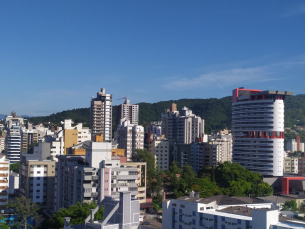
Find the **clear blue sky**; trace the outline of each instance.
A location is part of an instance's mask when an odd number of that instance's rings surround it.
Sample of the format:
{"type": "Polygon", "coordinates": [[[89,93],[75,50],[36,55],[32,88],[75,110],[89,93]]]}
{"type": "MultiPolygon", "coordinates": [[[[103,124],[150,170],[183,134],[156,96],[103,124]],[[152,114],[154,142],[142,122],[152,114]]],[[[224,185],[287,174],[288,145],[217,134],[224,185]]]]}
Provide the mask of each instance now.
{"type": "Polygon", "coordinates": [[[127,0],[123,1],[97,0],[80,1],[74,0],[27,1],[3,0],[0,4],[0,69],[1,85],[0,114],[8,114],[14,110],[20,115],[40,116],[75,108],[89,107],[91,96],[96,96],[96,92],[102,87],[106,88],[106,92],[113,94],[113,103],[118,104],[124,101],[116,99],[126,96],[133,103],[163,101],[184,98],[219,98],[231,95],[232,89],[242,86],[246,88],[286,90],[292,91],[296,94],[304,94],[305,80],[305,1],[299,0],[248,1],[162,0],[127,0]]]}

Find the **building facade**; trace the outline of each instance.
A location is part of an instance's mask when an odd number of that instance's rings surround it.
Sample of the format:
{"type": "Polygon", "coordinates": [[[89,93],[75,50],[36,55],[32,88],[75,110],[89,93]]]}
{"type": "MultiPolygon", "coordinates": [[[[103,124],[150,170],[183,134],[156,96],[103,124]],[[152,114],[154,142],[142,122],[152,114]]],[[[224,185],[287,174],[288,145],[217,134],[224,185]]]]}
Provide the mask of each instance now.
{"type": "Polygon", "coordinates": [[[129,163],[125,164],[120,162],[120,157],[114,156],[111,155],[111,143],[107,142],[88,142],[88,146],[86,148],[86,153],[84,156],[76,155],[65,155],[59,156],[56,166],[56,177],[54,205],[55,210],[75,204],[79,201],[87,201],[85,202],[97,201],[99,204],[106,196],[119,197],[119,192],[124,191],[130,191],[132,198],[138,199],[142,202],[146,201],[146,197],[142,196],[147,193],[142,191],[146,189],[146,163],[129,163]],[[144,171],[142,171],[142,166],[144,166],[144,171]]]}
{"type": "Polygon", "coordinates": [[[130,122],[125,120],[121,120],[120,126],[118,128],[116,132],[116,140],[118,143],[118,148],[126,150],[125,151],[125,156],[127,157],[127,161],[131,161],[131,158],[136,149],[144,149],[144,128],[143,126],[135,125],[131,124],[130,122]]]}
{"type": "Polygon", "coordinates": [[[239,163],[248,170],[262,174],[264,176],[283,176],[284,150],[284,101],[287,95],[292,95],[292,92],[270,91],[253,90],[241,88],[233,90],[232,113],[233,156],[233,162],[239,163]]]}
{"type": "Polygon", "coordinates": [[[20,174],[19,193],[27,198],[31,198],[33,202],[39,204],[41,208],[52,209],[54,205],[53,200],[54,202],[54,196],[55,174],[55,161],[47,160],[42,160],[40,155],[26,154],[22,156],[20,164],[20,174]]]}
{"type": "Polygon", "coordinates": [[[111,94],[107,94],[106,95],[104,87],[100,90],[102,91],[97,93],[97,97],[96,98],[92,98],[91,103],[90,112],[90,129],[92,130],[92,134],[93,136],[102,134],[104,139],[103,140],[107,142],[111,142],[112,138],[112,96],[111,94]]]}
{"type": "Polygon", "coordinates": [[[125,100],[125,103],[120,105],[115,106],[116,111],[115,116],[116,114],[115,125],[115,131],[120,124],[120,120],[123,119],[130,121],[130,123],[134,125],[138,125],[139,107],[139,105],[133,105],[132,103],[131,105],[129,100],[125,100]]]}
{"type": "Polygon", "coordinates": [[[149,145],[148,151],[155,155],[155,161],[156,165],[159,169],[160,170],[167,170],[169,169],[170,155],[170,150],[169,141],[165,139],[161,139],[155,138],[149,145]]]}
{"type": "Polygon", "coordinates": [[[298,160],[300,159],[296,158],[290,157],[285,157],[284,160],[284,173],[289,173],[298,174],[298,160]]]}
{"type": "Polygon", "coordinates": [[[162,124],[162,132],[168,140],[170,144],[173,144],[174,142],[184,144],[190,144],[197,141],[195,140],[199,138],[204,136],[204,120],[192,113],[190,109],[186,107],[183,107],[180,112],[176,110],[176,105],[172,103],[172,107],[170,110],[166,110],[161,116],[162,124]]]}
{"type": "Polygon", "coordinates": [[[8,199],[9,195],[8,190],[9,192],[9,165],[10,163],[8,159],[3,155],[1,155],[0,158],[0,209],[5,207],[8,203],[8,199]]]}

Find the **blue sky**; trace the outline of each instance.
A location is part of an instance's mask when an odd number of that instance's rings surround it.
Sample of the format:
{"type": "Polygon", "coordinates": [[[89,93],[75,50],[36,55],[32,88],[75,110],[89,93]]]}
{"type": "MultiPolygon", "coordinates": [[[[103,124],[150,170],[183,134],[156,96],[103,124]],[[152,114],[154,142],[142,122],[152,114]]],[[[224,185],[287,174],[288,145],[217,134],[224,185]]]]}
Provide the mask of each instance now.
{"type": "Polygon", "coordinates": [[[26,1],[2,0],[0,4],[0,73],[1,85],[0,114],[8,114],[14,110],[20,115],[40,116],[75,108],[89,107],[91,97],[102,87],[106,88],[106,92],[113,94],[113,104],[118,104],[124,101],[116,99],[127,96],[132,103],[147,102],[154,102],[185,98],[219,98],[230,95],[233,88],[240,87],[268,90],[288,90],[298,94],[304,94],[305,74],[305,1],[250,1],[158,0],[120,1],[100,0],[80,1],[74,0],[26,1]]]}

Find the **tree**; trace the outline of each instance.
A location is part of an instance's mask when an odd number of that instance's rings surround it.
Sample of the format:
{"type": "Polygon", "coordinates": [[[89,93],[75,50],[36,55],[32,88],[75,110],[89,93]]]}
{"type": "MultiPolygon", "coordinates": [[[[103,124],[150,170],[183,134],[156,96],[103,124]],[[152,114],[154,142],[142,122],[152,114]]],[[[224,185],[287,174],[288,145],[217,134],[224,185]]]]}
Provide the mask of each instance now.
{"type": "Polygon", "coordinates": [[[195,172],[193,171],[191,166],[187,164],[184,164],[183,169],[183,170],[180,169],[177,162],[174,161],[167,171],[166,172],[167,178],[170,184],[171,191],[172,190],[173,190],[176,197],[177,198],[182,196],[191,191],[192,191],[193,186],[196,182],[197,176],[195,172]]]}
{"type": "Polygon", "coordinates": [[[221,195],[222,193],[220,189],[216,184],[215,182],[211,182],[209,178],[198,178],[195,185],[193,187],[193,191],[198,192],[201,198],[204,198],[216,195],[221,195]]]}
{"type": "Polygon", "coordinates": [[[289,210],[293,211],[297,211],[297,204],[295,200],[289,200],[291,201],[286,201],[284,205],[283,206],[282,210],[280,211],[285,211],[289,210]]]}
{"type": "MultiPolygon", "coordinates": [[[[42,226],[42,228],[46,229],[63,228],[64,222],[64,217],[71,217],[71,222],[70,220],[71,225],[79,224],[83,224],[84,223],[86,218],[90,215],[90,209],[94,209],[98,206],[96,202],[87,203],[85,202],[81,205],[79,202],[75,205],[70,205],[69,208],[62,208],[58,211],[52,215],[52,217],[44,222],[42,226]]],[[[94,216],[94,220],[103,220],[104,216],[104,207],[102,206],[99,210],[94,216]]]]}
{"type": "Polygon", "coordinates": [[[0,228],[3,229],[10,229],[10,226],[5,222],[5,218],[2,216],[0,216],[0,228]]]}
{"type": "Polygon", "coordinates": [[[22,197],[16,197],[15,200],[9,202],[8,204],[8,208],[12,209],[12,210],[17,217],[14,220],[12,224],[12,228],[17,228],[22,227],[26,229],[29,227],[30,228],[34,228],[32,225],[28,224],[28,220],[34,220],[40,218],[40,216],[38,213],[39,209],[39,205],[33,202],[29,199],[24,196],[20,196],[22,197]]]}
{"type": "Polygon", "coordinates": [[[16,163],[10,164],[10,170],[11,170],[16,173],[19,173],[20,162],[18,162],[16,163]]]}
{"type": "Polygon", "coordinates": [[[133,154],[131,158],[133,162],[146,162],[147,164],[147,171],[146,178],[148,188],[151,192],[152,197],[154,195],[162,188],[163,184],[162,172],[158,170],[158,169],[155,164],[155,158],[153,154],[149,152],[145,149],[135,149],[135,153],[133,154]]]}
{"type": "Polygon", "coordinates": [[[185,189],[184,189],[186,193],[192,191],[193,186],[195,183],[197,179],[197,177],[196,173],[192,170],[192,166],[188,165],[189,164],[184,164],[181,177],[185,182],[185,189]]]}

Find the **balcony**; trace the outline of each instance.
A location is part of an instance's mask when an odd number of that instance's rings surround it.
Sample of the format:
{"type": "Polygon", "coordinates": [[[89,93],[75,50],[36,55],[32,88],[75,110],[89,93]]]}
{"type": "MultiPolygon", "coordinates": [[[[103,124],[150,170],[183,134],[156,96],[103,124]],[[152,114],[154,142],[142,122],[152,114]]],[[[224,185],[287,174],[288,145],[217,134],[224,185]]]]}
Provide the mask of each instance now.
{"type": "Polygon", "coordinates": [[[0,180],[0,183],[8,183],[8,180],[0,180]]]}
{"type": "Polygon", "coordinates": [[[2,174],[0,174],[0,177],[8,177],[8,174],[6,173],[2,174]]]}
{"type": "Polygon", "coordinates": [[[5,199],[0,199],[0,202],[7,202],[7,198],[5,199]]]}
{"type": "Polygon", "coordinates": [[[98,196],[98,192],[92,192],[91,195],[91,197],[97,197],[98,196]]]}
{"type": "Polygon", "coordinates": [[[0,191],[0,196],[7,196],[9,194],[5,191],[1,192],[0,191]]]}

